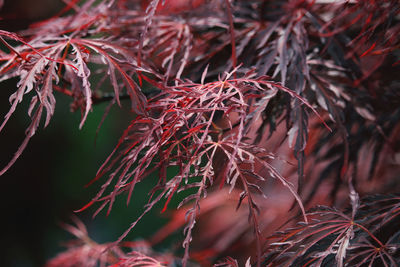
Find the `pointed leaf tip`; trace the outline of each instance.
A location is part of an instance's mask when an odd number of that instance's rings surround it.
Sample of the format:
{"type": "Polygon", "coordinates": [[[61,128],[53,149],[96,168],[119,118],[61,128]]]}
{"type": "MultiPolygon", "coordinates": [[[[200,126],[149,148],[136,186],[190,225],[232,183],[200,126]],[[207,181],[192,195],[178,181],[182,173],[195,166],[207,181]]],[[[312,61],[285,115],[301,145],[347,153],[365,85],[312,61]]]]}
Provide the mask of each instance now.
{"type": "Polygon", "coordinates": [[[80,209],[73,211],[76,213],[77,213],[81,212],[85,210],[94,204],[95,202],[96,201],[92,200],[91,201],[80,209]]]}

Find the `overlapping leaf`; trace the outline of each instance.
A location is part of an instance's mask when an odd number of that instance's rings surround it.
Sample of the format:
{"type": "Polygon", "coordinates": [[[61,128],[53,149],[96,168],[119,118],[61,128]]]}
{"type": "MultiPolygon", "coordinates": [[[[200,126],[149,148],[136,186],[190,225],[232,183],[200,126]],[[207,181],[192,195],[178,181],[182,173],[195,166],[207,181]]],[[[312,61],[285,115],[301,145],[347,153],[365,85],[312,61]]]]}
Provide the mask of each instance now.
{"type": "Polygon", "coordinates": [[[344,266],[397,266],[400,259],[398,251],[398,230],[396,226],[399,222],[398,201],[398,196],[375,196],[364,200],[359,207],[357,199],[353,199],[353,209],[344,213],[340,211],[326,207],[319,207],[308,214],[313,218],[311,222],[278,234],[274,237],[277,241],[271,244],[264,263],[270,266],[291,266],[295,265],[308,266],[327,266],[331,265],[344,266]]]}

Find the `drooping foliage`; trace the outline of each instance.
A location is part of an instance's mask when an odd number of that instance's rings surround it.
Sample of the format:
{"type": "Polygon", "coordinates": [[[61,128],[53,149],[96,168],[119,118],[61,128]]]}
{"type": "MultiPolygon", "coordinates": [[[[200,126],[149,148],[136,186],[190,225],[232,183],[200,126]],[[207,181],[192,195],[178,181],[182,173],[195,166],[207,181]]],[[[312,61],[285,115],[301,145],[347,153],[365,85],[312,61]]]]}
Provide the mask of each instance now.
{"type": "Polygon", "coordinates": [[[399,262],[399,231],[398,227],[399,221],[399,196],[387,196],[377,195],[371,196],[360,204],[357,195],[353,194],[352,208],[349,212],[344,212],[325,206],[320,206],[311,211],[308,215],[312,218],[312,222],[288,230],[271,237],[273,239],[277,238],[277,242],[271,243],[265,261],[270,266],[333,266],[337,263],[337,266],[397,266],[399,262]]]}
{"type": "MultiPolygon", "coordinates": [[[[398,73],[400,60],[400,5],[399,1],[257,0],[148,0],[64,1],[67,6],[52,18],[34,24],[18,34],[0,30],[0,39],[4,48],[0,55],[0,81],[18,77],[17,89],[10,97],[10,109],[0,127],[1,132],[23,98],[31,97],[28,113],[31,118],[24,140],[8,164],[0,171],[0,175],[7,171],[19,157],[41,124],[46,128],[55,112],[57,93],[72,97],[71,109],[82,113],[81,129],[95,104],[102,102],[120,105],[129,100],[133,119],[90,184],[103,183],[97,194],[79,212],[96,205],[95,216],[105,208],[109,214],[117,197],[127,194],[127,203],[135,193],[135,186],[145,179],[156,179],[143,213],[113,244],[75,247],[52,261],[75,254],[78,263],[86,262],[94,266],[99,262],[116,266],[158,266],[159,262],[138,252],[124,253],[119,247],[140,219],[158,203],[163,202],[165,211],[180,192],[188,192],[168,224],[154,236],[152,243],[157,243],[179,228],[184,227],[182,264],[215,264],[222,266],[239,264],[232,258],[220,259],[229,254],[248,264],[278,266],[328,266],[349,264],[359,266],[396,266],[399,260],[397,223],[398,203],[396,196],[376,196],[368,198],[359,206],[357,194],[392,193],[399,189],[399,132],[400,102],[398,73]],[[302,225],[273,236],[275,230],[301,220],[302,225]],[[211,220],[218,222],[215,230],[202,232],[211,220]],[[314,204],[334,206],[319,208],[306,212],[314,204]],[[350,203],[353,209],[349,212],[341,211],[350,203]],[[270,236],[279,239],[272,244],[270,236]],[[196,248],[190,253],[190,243],[196,248]],[[200,234],[195,234],[197,224],[200,234]]],[[[80,238],[87,231],[81,226],[68,229],[80,238]]]]}

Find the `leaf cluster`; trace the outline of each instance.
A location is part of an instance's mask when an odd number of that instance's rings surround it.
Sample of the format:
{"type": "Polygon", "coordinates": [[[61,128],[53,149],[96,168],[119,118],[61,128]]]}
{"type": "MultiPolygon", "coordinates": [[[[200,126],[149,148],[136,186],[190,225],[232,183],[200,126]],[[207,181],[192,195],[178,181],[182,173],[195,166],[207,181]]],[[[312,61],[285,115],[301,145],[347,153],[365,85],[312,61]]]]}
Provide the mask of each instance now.
{"type": "Polygon", "coordinates": [[[398,252],[391,251],[398,239],[398,232],[389,230],[397,220],[398,204],[395,197],[375,197],[359,207],[356,200],[352,200],[353,210],[351,214],[332,208],[320,208],[308,214],[305,208],[327,195],[324,204],[336,203],[343,191],[356,199],[352,183],[360,193],[377,193],[367,188],[370,181],[380,181],[380,190],[384,192],[390,183],[399,186],[394,170],[398,170],[398,139],[400,110],[399,81],[395,74],[399,67],[400,27],[400,4],[394,0],[375,1],[271,0],[230,1],[126,0],[72,0],[54,17],[35,24],[18,34],[0,30],[0,40],[5,48],[0,54],[0,80],[19,78],[16,90],[10,97],[10,109],[0,127],[1,132],[26,95],[32,95],[28,113],[31,118],[24,140],[9,163],[0,171],[0,175],[7,171],[19,157],[44,119],[44,128],[50,123],[56,106],[56,97],[59,93],[72,97],[71,109],[81,111],[81,129],[94,105],[103,102],[122,105],[124,99],[129,100],[133,119],[91,183],[103,181],[98,193],[79,212],[98,204],[96,214],[106,208],[109,215],[117,197],[125,193],[129,204],[137,184],[146,179],[154,179],[154,184],[143,212],[117,240],[120,244],[142,217],[158,203],[164,202],[164,212],[175,196],[182,192],[189,192],[177,208],[185,207],[184,247],[183,266],[189,259],[189,248],[196,220],[200,217],[201,205],[210,194],[218,194],[220,188],[227,187],[229,192],[238,191],[237,208],[246,203],[255,246],[256,265],[260,266],[268,223],[267,212],[262,197],[272,193],[270,178],[276,180],[288,194],[286,198],[297,203],[292,213],[302,212],[305,224],[282,235],[266,259],[271,264],[355,264],[397,264],[398,252]],[[327,191],[321,190],[323,184],[329,184],[327,191]]]}
{"type": "Polygon", "coordinates": [[[268,266],[390,266],[398,266],[399,262],[399,197],[395,195],[377,195],[371,196],[358,203],[358,196],[354,195],[352,209],[345,212],[324,206],[317,207],[308,214],[312,220],[309,224],[304,224],[270,237],[277,241],[272,243],[267,250],[264,264],[268,266]]]}

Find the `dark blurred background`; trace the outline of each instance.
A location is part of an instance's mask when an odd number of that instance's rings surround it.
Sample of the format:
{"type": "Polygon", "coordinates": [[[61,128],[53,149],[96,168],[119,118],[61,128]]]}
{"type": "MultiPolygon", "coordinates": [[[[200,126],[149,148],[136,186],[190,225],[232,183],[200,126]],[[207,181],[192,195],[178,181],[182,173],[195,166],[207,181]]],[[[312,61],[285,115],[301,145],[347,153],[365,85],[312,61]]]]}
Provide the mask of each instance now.
{"type": "MultiPolygon", "coordinates": [[[[113,107],[100,130],[95,144],[96,130],[108,103],[95,106],[82,130],[78,129],[80,113],[70,113],[70,98],[55,92],[57,102],[55,114],[47,128],[40,128],[22,155],[8,172],[0,178],[1,239],[0,266],[43,266],[47,260],[64,250],[62,243],[74,238],[59,226],[60,222],[70,223],[73,211],[82,207],[93,197],[101,185],[101,180],[88,188],[84,187],[94,176],[97,170],[116,144],[123,130],[127,127],[132,115],[128,108],[113,107]]],[[[115,240],[143,210],[145,188],[150,188],[154,180],[140,185],[127,209],[125,197],[120,198],[108,218],[101,212],[95,219],[91,217],[96,208],[77,214],[87,227],[90,235],[96,242],[110,242],[115,240]]],[[[6,0],[0,14],[0,30],[16,31],[26,28],[31,23],[51,16],[61,10],[64,5],[61,0],[6,0]]],[[[24,99],[0,135],[0,163],[1,169],[7,164],[23,140],[25,131],[30,122],[27,112],[27,107],[34,92],[30,92],[24,99]]],[[[132,240],[149,237],[163,222],[156,210],[138,225],[126,240],[132,240]]],[[[8,98],[15,91],[18,78],[0,83],[0,113],[1,121],[10,108],[8,98]]],[[[123,106],[128,107],[130,103],[123,103],[123,106]]]]}

